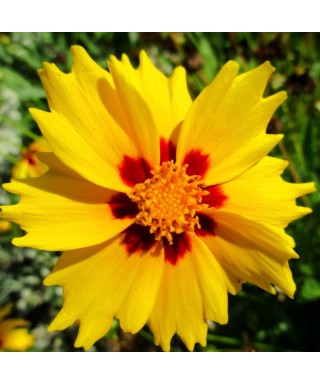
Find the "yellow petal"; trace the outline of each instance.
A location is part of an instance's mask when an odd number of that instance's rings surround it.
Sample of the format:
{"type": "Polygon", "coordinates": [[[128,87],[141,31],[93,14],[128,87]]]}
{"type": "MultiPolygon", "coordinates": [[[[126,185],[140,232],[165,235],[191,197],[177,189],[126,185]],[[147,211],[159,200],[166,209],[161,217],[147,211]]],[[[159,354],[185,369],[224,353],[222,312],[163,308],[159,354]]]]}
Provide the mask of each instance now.
{"type": "Polygon", "coordinates": [[[210,141],[214,142],[216,138],[213,137],[214,131],[209,123],[210,123],[216,110],[228,91],[237,75],[239,65],[233,61],[228,61],[221,69],[212,83],[204,89],[194,101],[183,123],[181,133],[180,131],[177,153],[177,159],[182,160],[186,152],[195,148],[199,149],[199,145],[203,144],[204,136],[210,136],[210,141]],[[190,141],[192,135],[192,140],[190,141]]]}
{"type": "Polygon", "coordinates": [[[236,213],[220,209],[214,212],[213,216],[218,225],[215,231],[217,236],[215,237],[220,237],[236,245],[245,249],[253,249],[259,251],[276,260],[282,263],[286,262],[289,258],[297,258],[299,257],[293,249],[292,249],[295,245],[293,238],[285,233],[285,232],[282,228],[268,224],[263,223],[236,213]]]}
{"type": "MultiPolygon", "coordinates": [[[[178,127],[180,123],[184,120],[192,104],[192,100],[187,87],[186,72],[183,67],[177,67],[174,71],[172,75],[169,80],[169,88],[171,97],[173,120],[173,126],[174,128],[178,127]]],[[[173,135],[172,131],[163,136],[168,138],[173,135]]]]}
{"type": "Polygon", "coordinates": [[[169,79],[160,71],[154,65],[146,53],[143,50],[140,54],[140,65],[137,71],[140,75],[143,92],[151,111],[158,131],[161,137],[168,139],[172,137],[173,132],[185,118],[188,111],[192,103],[187,87],[186,74],[184,67],[177,67],[169,79]]]}
{"type": "Polygon", "coordinates": [[[127,122],[127,126],[130,131],[130,136],[134,141],[139,151],[140,155],[148,161],[152,165],[158,164],[160,159],[159,138],[159,132],[157,131],[156,124],[151,112],[150,107],[147,101],[144,97],[139,76],[127,61],[118,61],[115,57],[111,57],[108,65],[116,88],[122,110],[127,122]]]}
{"type": "Polygon", "coordinates": [[[272,148],[282,140],[283,136],[282,134],[273,135],[269,134],[261,134],[256,136],[249,141],[241,143],[235,152],[229,156],[227,148],[226,152],[221,154],[221,158],[218,164],[214,165],[214,159],[205,178],[207,186],[215,185],[229,181],[247,170],[268,154],[272,148]],[[225,160],[222,160],[224,154],[226,156],[225,160]]]}
{"type": "MultiPolygon", "coordinates": [[[[61,285],[64,289],[64,302],[63,309],[51,325],[49,330],[56,330],[63,329],[76,321],[80,322],[79,334],[75,344],[78,347],[82,346],[87,349],[91,347],[93,343],[104,335],[112,324],[114,316],[120,310],[125,322],[125,315],[120,308],[125,299],[131,306],[128,296],[131,292],[131,286],[141,289],[137,280],[145,268],[150,270],[150,263],[154,263],[155,268],[158,264],[158,260],[145,260],[153,257],[148,254],[142,254],[128,255],[126,249],[121,243],[121,236],[111,241],[100,245],[73,251],[65,252],[59,260],[54,270],[45,280],[45,285],[61,285]]],[[[140,308],[144,308],[141,302],[149,293],[145,292],[144,296],[140,297],[140,308]]],[[[141,321],[136,318],[135,324],[141,321]]],[[[153,283],[149,282],[149,288],[153,283]]],[[[155,287],[150,288],[156,291],[155,287]]],[[[151,306],[147,302],[146,306],[151,306]]],[[[157,275],[156,271],[153,276],[157,275]]]]}
{"type": "Polygon", "coordinates": [[[145,325],[149,317],[159,290],[160,282],[162,277],[164,262],[163,248],[162,246],[153,252],[142,257],[142,259],[131,286],[118,311],[116,316],[120,321],[120,325],[124,332],[136,333],[145,325]]]}
{"type": "Polygon", "coordinates": [[[244,279],[240,279],[238,275],[233,273],[228,269],[222,267],[224,272],[226,285],[227,290],[230,294],[235,295],[241,290],[242,286],[242,285],[245,281],[244,279]]]}
{"type": "Polygon", "coordinates": [[[269,292],[275,294],[274,285],[278,287],[290,297],[292,298],[295,291],[295,286],[289,266],[287,262],[283,262],[272,257],[268,254],[264,254],[253,248],[245,248],[241,243],[239,246],[235,238],[235,243],[217,236],[210,238],[205,238],[204,240],[220,263],[225,269],[230,271],[242,281],[248,281],[269,292]]]}
{"type": "Polygon", "coordinates": [[[21,225],[27,233],[24,237],[14,239],[13,243],[18,246],[39,248],[49,250],[62,250],[75,249],[101,243],[118,234],[131,224],[131,219],[115,219],[107,203],[114,192],[102,188],[85,180],[68,168],[51,153],[41,154],[41,160],[49,165],[50,169],[47,173],[40,177],[26,180],[15,180],[3,187],[10,192],[22,195],[19,203],[15,205],[2,207],[2,216],[21,225]]]}
{"type": "Polygon", "coordinates": [[[225,269],[229,271],[241,281],[248,281],[266,290],[271,293],[275,293],[273,285],[277,286],[285,292],[288,296],[292,297],[295,290],[295,285],[287,261],[291,258],[297,258],[298,256],[292,248],[295,245],[293,239],[285,233],[283,229],[278,227],[261,223],[236,214],[224,211],[222,209],[214,212],[213,216],[217,224],[215,231],[216,236],[202,238],[213,254],[225,269]]]}
{"type": "Polygon", "coordinates": [[[256,165],[243,174],[227,183],[223,184],[222,188],[224,193],[228,198],[221,209],[231,211],[240,215],[244,213],[253,220],[264,223],[282,227],[286,227],[288,223],[311,212],[311,208],[296,206],[295,199],[305,194],[315,192],[314,183],[294,184],[285,182],[280,176],[283,170],[287,165],[286,161],[269,157],[265,157],[256,165]]]}
{"type": "Polygon", "coordinates": [[[72,73],[64,74],[53,64],[45,63],[43,69],[39,71],[48,99],[51,113],[32,109],[30,111],[37,122],[43,134],[52,150],[64,163],[84,177],[96,184],[108,188],[121,191],[127,190],[117,171],[117,167],[122,161],[124,155],[135,157],[139,155],[137,149],[132,141],[118,124],[123,122],[120,117],[121,111],[115,111],[116,106],[112,97],[110,103],[110,111],[108,107],[108,100],[102,100],[106,95],[100,95],[100,83],[104,81],[113,86],[110,74],[95,63],[81,47],[73,47],[72,51],[74,63],[72,73]]]}
{"type": "Polygon", "coordinates": [[[174,266],[165,262],[162,281],[160,286],[159,293],[150,317],[148,324],[154,335],[156,345],[160,345],[164,351],[170,351],[170,340],[176,332],[190,351],[193,350],[195,342],[199,342],[203,347],[206,343],[207,324],[203,316],[203,307],[201,293],[196,276],[193,270],[190,259],[189,261],[187,256],[184,260],[180,261],[178,265],[174,266]]]}
{"type": "Polygon", "coordinates": [[[166,76],[154,66],[152,62],[143,50],[140,54],[140,65],[138,71],[140,75],[143,91],[147,102],[149,106],[156,125],[156,127],[160,135],[169,138],[174,127],[171,105],[171,96],[169,90],[169,82],[166,76]]]}
{"type": "Polygon", "coordinates": [[[160,344],[162,348],[166,351],[170,350],[170,341],[174,334],[178,334],[189,350],[193,350],[194,344],[198,342],[204,346],[206,342],[207,325],[206,321],[208,318],[222,323],[227,323],[227,291],[225,282],[223,272],[211,253],[198,238],[192,236],[192,249],[176,266],[166,262],[164,266],[163,276],[157,299],[150,317],[149,324],[150,328],[154,334],[156,344],[160,344]]]}
{"type": "Polygon", "coordinates": [[[159,160],[159,137],[172,140],[176,144],[179,128],[181,123],[184,119],[192,103],[187,87],[186,78],[186,73],[183,67],[176,68],[172,76],[168,78],[160,71],[156,68],[146,53],[143,50],[140,55],[140,66],[136,69],[133,68],[127,56],[123,55],[121,62],[112,57],[109,65],[120,99],[120,103],[123,108],[123,112],[126,116],[128,122],[127,126],[129,137],[135,137],[135,141],[138,145],[142,154],[148,159],[151,164],[156,164],[159,160]]]}
{"type": "Polygon", "coordinates": [[[183,161],[185,155],[194,148],[209,156],[210,168],[206,176],[207,185],[219,184],[239,175],[259,161],[281,140],[282,135],[269,135],[265,133],[268,122],[276,109],[286,98],[286,92],[280,92],[267,98],[261,98],[268,79],[273,71],[273,67],[267,62],[255,69],[236,77],[238,66],[235,62],[228,62],[221,70],[214,81],[204,90],[194,102],[182,126],[177,149],[177,161],[183,161]]]}
{"type": "Polygon", "coordinates": [[[192,240],[192,252],[190,256],[193,265],[195,276],[197,277],[201,292],[204,310],[204,315],[206,319],[214,321],[224,325],[228,320],[228,304],[226,280],[230,281],[210,250],[208,248],[203,242],[203,241],[196,236],[194,236],[192,240]]]}

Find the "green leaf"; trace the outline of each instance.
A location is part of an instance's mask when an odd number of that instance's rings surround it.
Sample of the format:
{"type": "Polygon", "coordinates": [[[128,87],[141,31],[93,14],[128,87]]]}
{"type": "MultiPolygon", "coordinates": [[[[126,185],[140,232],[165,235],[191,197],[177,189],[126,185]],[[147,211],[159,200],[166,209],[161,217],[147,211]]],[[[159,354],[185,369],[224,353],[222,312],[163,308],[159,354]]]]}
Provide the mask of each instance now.
{"type": "Polygon", "coordinates": [[[16,91],[19,95],[22,101],[27,100],[36,100],[45,97],[45,93],[42,87],[31,84],[27,79],[22,76],[17,72],[9,68],[3,67],[0,71],[0,75],[1,83],[16,91]]]}
{"type": "Polygon", "coordinates": [[[320,283],[319,281],[311,277],[306,279],[301,289],[300,296],[306,300],[314,300],[320,298],[320,283]]]}

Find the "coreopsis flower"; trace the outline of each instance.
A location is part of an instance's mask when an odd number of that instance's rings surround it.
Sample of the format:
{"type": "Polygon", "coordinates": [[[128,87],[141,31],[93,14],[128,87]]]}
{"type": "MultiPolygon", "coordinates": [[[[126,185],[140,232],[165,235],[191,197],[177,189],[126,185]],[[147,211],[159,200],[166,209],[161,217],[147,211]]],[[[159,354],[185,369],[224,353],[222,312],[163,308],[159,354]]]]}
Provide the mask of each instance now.
{"type": "Polygon", "coordinates": [[[10,221],[6,220],[4,220],[0,219],[0,234],[4,234],[10,232],[12,228],[12,225],[10,221]]]}
{"type": "Polygon", "coordinates": [[[23,149],[21,153],[21,159],[16,163],[12,169],[12,178],[21,178],[36,177],[41,175],[47,170],[47,166],[40,162],[36,155],[38,151],[43,152],[49,152],[50,150],[44,138],[41,137],[37,140],[33,141],[28,147],[23,149]]]}
{"type": "Polygon", "coordinates": [[[263,93],[274,68],[267,62],[248,72],[238,75],[238,64],[232,60],[226,63],[211,84],[193,101],[188,92],[184,67],[177,67],[169,79],[156,68],[145,52],[141,52],[139,69],[134,69],[125,54],[120,61],[111,56],[108,72],[95,63],[83,48],[75,46],[72,50],[74,64],[71,73],[65,75],[53,64],[46,63],[39,73],[47,94],[50,112],[35,109],[31,111],[52,151],[39,157],[50,169],[43,175],[34,179],[14,181],[4,187],[9,191],[21,195],[18,205],[3,207],[3,217],[19,223],[26,233],[23,237],[14,239],[14,245],[64,251],[53,271],[45,280],[46,285],[61,285],[64,289],[64,305],[48,330],[62,330],[74,323],[79,322],[79,332],[74,346],[88,348],[108,331],[115,317],[125,332],[137,333],[146,323],[154,334],[155,343],[169,351],[171,339],[176,332],[191,351],[195,343],[206,344],[207,319],[224,325],[228,320],[227,293],[236,294],[247,280],[273,294],[276,287],[291,297],[296,289],[287,260],[299,257],[293,249],[295,241],[283,231],[289,222],[311,212],[309,208],[296,206],[295,198],[314,191],[314,183],[289,184],[280,177],[288,162],[266,155],[284,136],[266,133],[266,127],[275,110],[287,98],[284,91],[265,98],[263,93]]]}
{"type": "Polygon", "coordinates": [[[29,348],[33,346],[34,342],[34,336],[29,333],[26,327],[28,323],[25,320],[17,318],[9,318],[5,319],[10,313],[12,308],[12,304],[8,303],[4,308],[0,310],[0,351],[24,351],[29,348]]]}

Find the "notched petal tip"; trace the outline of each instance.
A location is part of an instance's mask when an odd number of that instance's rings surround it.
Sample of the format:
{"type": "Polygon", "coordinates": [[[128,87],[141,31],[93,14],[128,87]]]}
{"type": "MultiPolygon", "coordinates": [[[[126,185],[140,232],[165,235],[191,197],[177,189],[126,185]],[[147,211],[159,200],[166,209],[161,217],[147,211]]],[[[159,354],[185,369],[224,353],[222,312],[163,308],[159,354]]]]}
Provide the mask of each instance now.
{"type": "Polygon", "coordinates": [[[293,279],[291,271],[288,264],[287,264],[285,268],[284,279],[282,286],[281,284],[275,286],[277,287],[290,298],[293,299],[296,291],[296,285],[293,279]]]}
{"type": "Polygon", "coordinates": [[[216,84],[217,86],[220,82],[220,86],[222,90],[224,87],[229,88],[229,87],[236,77],[237,77],[239,69],[239,65],[236,61],[230,60],[228,62],[224,64],[211,84],[217,83],[216,84]]]}
{"type": "Polygon", "coordinates": [[[94,71],[98,69],[100,71],[104,71],[98,63],[92,59],[92,58],[84,48],[80,46],[74,45],[76,46],[72,46],[71,51],[73,62],[72,68],[72,72],[76,72],[78,71],[83,72],[90,71],[88,70],[94,71]]]}
{"type": "Polygon", "coordinates": [[[225,69],[234,70],[232,71],[236,70],[238,71],[240,66],[239,63],[233,60],[230,60],[228,61],[224,64],[222,68],[227,68],[225,69]]]}
{"type": "Polygon", "coordinates": [[[111,69],[112,67],[116,67],[118,68],[123,64],[129,64],[131,67],[131,63],[127,55],[122,53],[120,61],[114,54],[111,54],[108,59],[107,62],[108,67],[111,73],[111,69]]]}
{"type": "Polygon", "coordinates": [[[286,100],[288,96],[286,91],[282,90],[265,98],[263,98],[263,101],[271,103],[272,100],[275,105],[275,110],[286,100]]]}
{"type": "Polygon", "coordinates": [[[28,109],[29,112],[34,119],[35,121],[39,115],[46,114],[49,112],[45,111],[32,107],[28,109]]]}
{"type": "Polygon", "coordinates": [[[141,50],[139,54],[140,63],[141,62],[145,60],[151,61],[148,55],[145,50],[141,50]]]}
{"type": "Polygon", "coordinates": [[[139,52],[140,68],[142,70],[154,70],[160,75],[165,77],[165,75],[155,66],[153,62],[150,58],[146,51],[143,50],[139,52]]]}
{"type": "Polygon", "coordinates": [[[53,275],[52,273],[50,274],[43,280],[43,284],[46,286],[51,286],[58,285],[58,284],[52,276],[53,275]]]}
{"type": "Polygon", "coordinates": [[[298,196],[301,196],[305,194],[308,194],[316,192],[317,190],[315,182],[307,182],[309,183],[298,184],[294,184],[300,187],[299,190],[301,187],[301,194],[298,196]]]}
{"type": "Polygon", "coordinates": [[[86,50],[81,46],[77,45],[72,45],[70,50],[71,50],[72,55],[87,54],[86,50]]]}
{"type": "Polygon", "coordinates": [[[298,208],[300,208],[301,217],[305,216],[306,215],[310,214],[314,211],[309,207],[299,207],[298,205],[298,208]]]}
{"type": "Polygon", "coordinates": [[[154,343],[155,345],[160,347],[163,351],[164,352],[170,352],[171,346],[171,340],[173,336],[173,335],[168,339],[167,337],[165,340],[163,339],[158,335],[155,335],[154,333],[154,343]]]}
{"type": "Polygon", "coordinates": [[[183,79],[186,79],[187,73],[185,67],[184,67],[181,65],[180,65],[176,67],[173,72],[171,76],[169,77],[172,78],[175,76],[183,79]]]}
{"type": "Polygon", "coordinates": [[[104,71],[100,65],[92,59],[92,58],[84,48],[80,46],[76,45],[75,45],[71,47],[71,51],[73,64],[72,65],[72,70],[71,72],[76,75],[89,73],[89,72],[93,73],[97,71],[103,76],[106,73],[102,72],[104,71]]]}
{"type": "Polygon", "coordinates": [[[17,247],[24,247],[26,246],[24,242],[25,235],[21,237],[16,237],[12,239],[12,244],[16,246],[17,247]]]}
{"type": "Polygon", "coordinates": [[[121,62],[124,63],[131,65],[131,63],[129,57],[125,54],[123,53],[121,56],[121,62]]]}
{"type": "Polygon", "coordinates": [[[113,54],[111,54],[107,60],[107,64],[110,70],[110,65],[113,66],[111,65],[118,63],[116,62],[120,62],[119,61],[115,55],[113,54]]]}
{"type": "MultiPolygon", "coordinates": [[[[107,66],[112,77],[113,72],[120,71],[122,70],[122,66],[126,63],[126,61],[123,56],[123,54],[121,60],[119,60],[115,55],[110,55],[110,56],[107,61],[107,66]]],[[[131,63],[129,62],[130,67],[131,65],[131,63]]],[[[129,61],[129,59],[127,60],[129,61]]]]}
{"type": "Polygon", "coordinates": [[[266,61],[262,64],[259,66],[264,68],[271,73],[273,73],[276,69],[276,68],[272,66],[270,61],[268,60],[266,61]]]}
{"type": "Polygon", "coordinates": [[[76,319],[75,318],[68,315],[64,309],[63,307],[50,324],[49,323],[48,330],[49,332],[60,331],[65,329],[75,323],[76,319]]]}
{"type": "Polygon", "coordinates": [[[267,110],[271,110],[272,114],[273,115],[277,108],[286,100],[288,96],[286,91],[280,91],[276,93],[269,96],[263,97],[263,93],[261,96],[261,101],[260,99],[261,106],[265,108],[267,110]]]}
{"type": "Polygon", "coordinates": [[[80,341],[78,336],[76,340],[75,339],[74,347],[77,348],[82,348],[86,351],[87,351],[93,346],[94,342],[93,343],[89,342],[83,342],[80,338],[80,341]]]}
{"type": "Polygon", "coordinates": [[[256,100],[263,98],[263,94],[271,75],[276,69],[271,65],[269,61],[267,61],[262,64],[248,71],[243,73],[237,77],[236,82],[237,85],[240,86],[243,92],[247,92],[250,94],[255,95],[256,100]]]}
{"type": "Polygon", "coordinates": [[[39,69],[37,71],[41,79],[42,80],[45,76],[55,74],[63,74],[63,73],[54,63],[44,62],[43,63],[43,67],[39,69]]]}

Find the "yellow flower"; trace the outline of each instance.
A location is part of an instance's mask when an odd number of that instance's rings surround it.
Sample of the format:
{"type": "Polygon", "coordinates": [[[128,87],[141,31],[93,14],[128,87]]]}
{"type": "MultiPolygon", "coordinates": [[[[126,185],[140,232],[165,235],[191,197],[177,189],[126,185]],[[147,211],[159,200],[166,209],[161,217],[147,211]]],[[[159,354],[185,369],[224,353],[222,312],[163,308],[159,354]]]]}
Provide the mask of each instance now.
{"type": "Polygon", "coordinates": [[[12,225],[10,221],[6,220],[4,220],[0,219],[0,235],[1,233],[3,234],[11,231],[12,227],[12,225]]]}
{"type": "Polygon", "coordinates": [[[296,290],[287,260],[299,257],[293,249],[295,241],[283,231],[289,222],[311,212],[309,208],[296,206],[295,198],[314,191],[314,183],[292,184],[283,181],[280,175],[287,165],[286,161],[266,156],[281,139],[282,135],[266,134],[266,127],[274,111],[287,98],[284,91],[263,99],[265,86],[274,68],[267,62],[246,73],[237,76],[238,64],[232,61],[225,64],[213,82],[193,101],[188,93],[184,68],[178,67],[168,79],[152,63],[145,52],[141,52],[139,69],[134,69],[125,54],[120,61],[112,57],[109,64],[110,73],[98,66],[80,46],[71,48],[74,62],[71,73],[65,75],[53,64],[46,63],[39,73],[47,94],[50,112],[30,109],[53,153],[40,154],[40,159],[49,166],[49,171],[36,179],[16,180],[5,186],[8,191],[22,196],[18,205],[3,207],[4,218],[17,222],[27,232],[24,237],[14,239],[14,245],[64,251],[52,273],[44,280],[47,285],[61,285],[64,289],[64,305],[48,330],[62,330],[76,322],[80,324],[75,346],[89,348],[109,330],[114,318],[118,318],[123,331],[136,333],[147,323],[154,335],[156,344],[169,351],[171,339],[176,332],[191,351],[195,343],[206,344],[207,319],[223,324],[228,321],[227,293],[236,294],[244,281],[248,281],[274,294],[276,285],[291,298],[296,290]]]}
{"type": "Polygon", "coordinates": [[[11,311],[13,305],[7,304],[0,312],[0,351],[24,351],[28,348],[32,347],[34,343],[34,336],[28,333],[28,329],[24,327],[28,324],[24,319],[19,319],[11,318],[3,320],[11,311]]]}
{"type": "Polygon", "coordinates": [[[50,152],[49,148],[44,138],[40,138],[33,142],[26,148],[22,150],[22,158],[16,163],[12,169],[12,177],[22,179],[22,178],[35,177],[42,175],[47,169],[47,166],[39,161],[36,155],[37,152],[50,152]]]}
{"type": "MultiPolygon", "coordinates": [[[[50,150],[44,138],[39,138],[39,139],[31,143],[28,147],[23,149],[21,153],[22,157],[13,167],[11,173],[13,178],[17,178],[19,179],[31,177],[37,177],[43,174],[48,168],[47,166],[39,161],[36,155],[37,152],[49,152],[50,150]]],[[[10,221],[0,219],[0,233],[6,233],[11,231],[12,225],[10,221]]]]}

